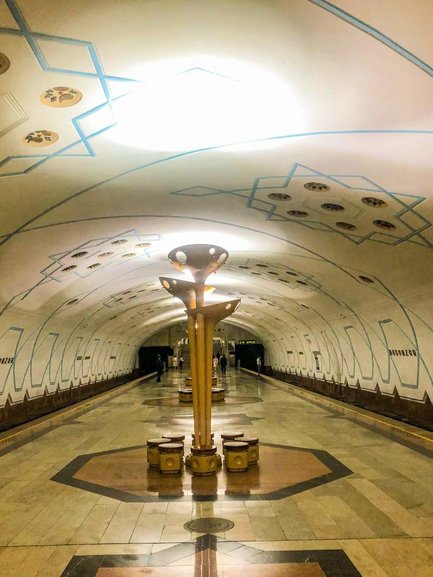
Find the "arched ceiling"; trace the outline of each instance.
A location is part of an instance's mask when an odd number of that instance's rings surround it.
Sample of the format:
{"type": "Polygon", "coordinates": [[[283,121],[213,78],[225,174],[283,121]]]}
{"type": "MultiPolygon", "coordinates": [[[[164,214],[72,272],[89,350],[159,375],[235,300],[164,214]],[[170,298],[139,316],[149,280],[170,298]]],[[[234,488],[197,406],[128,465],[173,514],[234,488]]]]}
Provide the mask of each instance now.
{"type": "Polygon", "coordinates": [[[336,1],[312,0],[207,0],[102,1],[2,0],[0,4],[0,149],[1,224],[0,253],[2,318],[8,327],[18,315],[64,323],[123,336],[137,346],[158,329],[182,320],[183,310],[159,285],[158,276],[174,274],[166,255],[173,247],[194,242],[216,243],[230,250],[230,260],[217,276],[217,295],[242,298],[242,306],[230,321],[272,340],[285,340],[288,329],[303,334],[310,326],[330,326],[348,316],[367,320],[395,309],[409,322],[413,313],[428,326],[433,278],[432,247],[433,73],[431,27],[433,7],[429,0],[336,1]]]}

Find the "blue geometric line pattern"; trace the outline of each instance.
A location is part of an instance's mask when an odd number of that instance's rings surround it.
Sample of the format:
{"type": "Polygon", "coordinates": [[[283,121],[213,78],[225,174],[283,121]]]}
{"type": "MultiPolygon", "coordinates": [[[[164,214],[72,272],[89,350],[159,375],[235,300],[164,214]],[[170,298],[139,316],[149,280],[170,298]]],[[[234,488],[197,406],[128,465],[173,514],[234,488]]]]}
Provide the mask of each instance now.
{"type": "Polygon", "coordinates": [[[432,248],[433,244],[422,233],[431,227],[432,223],[415,209],[425,200],[425,197],[389,191],[363,175],[339,175],[325,173],[295,162],[286,175],[280,175],[262,176],[255,178],[251,188],[247,189],[218,190],[214,191],[204,186],[196,186],[173,191],[169,194],[191,197],[209,197],[215,195],[226,194],[246,198],[247,207],[265,214],[266,220],[294,222],[309,229],[335,233],[358,245],[368,240],[396,246],[405,242],[414,242],[418,245],[432,248]],[[269,200],[264,200],[258,197],[261,191],[276,191],[290,194],[296,179],[310,179],[318,176],[321,182],[337,185],[349,191],[370,192],[386,196],[387,200],[397,204],[398,211],[392,216],[404,232],[402,236],[388,231],[380,231],[372,230],[362,235],[336,229],[334,225],[312,217],[300,218],[288,216],[286,210],[281,210],[278,204],[269,200]],[[409,216],[414,217],[419,222],[419,226],[414,226],[404,219],[409,216]],[[351,180],[356,181],[358,185],[350,185],[351,180]]]}
{"type": "Polygon", "coordinates": [[[70,156],[96,156],[89,140],[111,128],[115,125],[115,121],[101,129],[86,136],[80,124],[80,121],[105,107],[110,107],[113,100],[108,82],[113,81],[129,83],[138,83],[134,79],[105,75],[102,65],[93,42],[32,32],[15,0],[4,0],[17,23],[19,30],[1,27],[0,33],[20,36],[25,38],[43,71],[48,72],[63,73],[77,76],[93,78],[98,80],[105,96],[106,101],[72,119],[72,123],[78,134],[79,139],[52,154],[18,155],[7,157],[0,162],[0,168],[11,161],[22,158],[35,158],[40,159],[29,167],[20,172],[4,173],[1,177],[27,174],[51,158],[58,156],[67,156],[66,152],[80,143],[86,148],[87,154],[75,154],[70,156]],[[86,48],[96,72],[91,72],[51,67],[37,41],[41,40],[84,47],[86,48]]]}
{"type": "MultiPolygon", "coordinates": [[[[52,281],[59,283],[72,278],[70,277],[85,278],[96,273],[108,266],[117,266],[131,261],[144,255],[149,258],[148,251],[144,250],[136,256],[119,262],[118,255],[114,254],[109,259],[97,261],[101,265],[94,269],[74,270],[59,275],[59,273],[71,263],[65,260],[75,253],[82,251],[89,252],[88,258],[101,252],[101,247],[107,245],[112,246],[118,239],[126,239],[135,243],[152,242],[160,240],[160,235],[156,234],[141,235],[134,229],[130,229],[122,233],[118,233],[115,235],[88,240],[81,244],[66,251],[48,256],[52,263],[39,272],[44,277],[31,287],[14,296],[0,313],[0,315],[8,308],[13,305],[24,300],[37,288],[42,285],[52,281]]],[[[125,250],[132,250],[126,247],[125,250]]]]}
{"type": "MultiPolygon", "coordinates": [[[[21,171],[13,171],[1,174],[0,178],[27,174],[49,160],[58,156],[75,157],[95,156],[90,140],[114,127],[116,123],[114,116],[111,123],[92,133],[86,134],[82,128],[80,121],[107,107],[111,110],[111,103],[118,98],[112,98],[109,82],[139,83],[137,79],[106,75],[94,44],[88,41],[36,32],[31,30],[15,0],[4,0],[17,23],[19,29],[0,27],[0,33],[23,37],[28,43],[43,71],[61,73],[90,78],[98,80],[106,98],[104,102],[72,119],[72,123],[78,135],[79,139],[51,154],[16,155],[7,157],[0,161],[0,168],[18,159],[27,158],[33,158],[38,159],[35,163],[21,171]],[[37,40],[46,41],[85,47],[94,66],[95,72],[81,71],[68,68],[59,68],[50,66],[37,40]],[[67,154],[69,150],[82,143],[86,150],[86,154],[67,154]]],[[[386,36],[377,30],[324,0],[307,0],[348,23],[369,34],[433,77],[433,70],[430,66],[386,36]]],[[[262,139],[262,141],[283,140],[283,139],[338,134],[433,134],[431,130],[355,130],[338,131],[320,131],[308,133],[288,134],[262,139]]],[[[241,143],[226,143],[222,145],[189,151],[186,155],[227,146],[235,145],[241,143]]],[[[171,156],[163,160],[169,160],[185,154],[171,156]]],[[[212,74],[216,73],[201,69],[212,74]]],[[[183,71],[187,73],[194,69],[183,71]]]]}
{"type": "Polygon", "coordinates": [[[433,77],[433,68],[428,64],[387,36],[375,28],[369,25],[326,0],[307,0],[310,2],[332,14],[338,18],[366,33],[391,49],[429,75],[433,77]]]}

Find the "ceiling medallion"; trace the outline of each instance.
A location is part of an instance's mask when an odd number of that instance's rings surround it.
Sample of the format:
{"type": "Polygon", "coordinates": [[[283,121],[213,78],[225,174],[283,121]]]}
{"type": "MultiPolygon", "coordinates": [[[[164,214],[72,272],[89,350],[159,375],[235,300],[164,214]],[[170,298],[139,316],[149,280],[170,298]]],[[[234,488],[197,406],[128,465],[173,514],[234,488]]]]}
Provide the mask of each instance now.
{"type": "Polygon", "coordinates": [[[330,190],[329,186],[323,183],[314,182],[311,182],[304,184],[304,188],[311,191],[317,191],[321,192],[330,190]]]}
{"type": "Polygon", "coordinates": [[[350,223],[344,222],[337,222],[336,225],[337,226],[344,229],[349,230],[355,230],[357,227],[354,225],[350,223]]]}
{"type": "Polygon", "coordinates": [[[386,202],[378,198],[374,197],[363,197],[361,200],[363,203],[371,207],[379,208],[388,206],[386,202]]]}
{"type": "Polygon", "coordinates": [[[59,135],[55,132],[47,130],[37,130],[27,134],[23,140],[25,144],[29,146],[36,147],[43,147],[51,145],[59,139],[59,135]]]}
{"type": "Polygon", "coordinates": [[[268,198],[272,200],[281,201],[286,201],[291,200],[291,196],[287,194],[281,193],[270,193],[269,195],[268,193],[268,198]]]}
{"type": "Polygon", "coordinates": [[[41,95],[40,99],[42,103],[48,106],[53,107],[60,108],[64,108],[76,105],[82,98],[82,93],[76,89],[68,87],[60,86],[58,87],[54,87],[47,90],[41,95]]]}
{"type": "Polygon", "coordinates": [[[0,75],[4,73],[9,69],[10,65],[10,61],[8,58],[4,53],[0,53],[0,75]]]}

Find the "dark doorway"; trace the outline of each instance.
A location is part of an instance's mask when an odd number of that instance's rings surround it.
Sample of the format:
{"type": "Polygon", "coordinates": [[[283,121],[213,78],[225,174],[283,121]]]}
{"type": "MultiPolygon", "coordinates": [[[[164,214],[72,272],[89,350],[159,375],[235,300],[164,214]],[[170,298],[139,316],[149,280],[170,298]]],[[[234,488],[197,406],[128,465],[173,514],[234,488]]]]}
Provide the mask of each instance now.
{"type": "Polygon", "coordinates": [[[253,344],[235,344],[235,350],[236,366],[249,369],[255,371],[257,370],[257,364],[256,360],[259,355],[262,361],[262,368],[264,365],[264,349],[263,345],[259,343],[253,344]]]}
{"type": "Polygon", "coordinates": [[[168,357],[173,355],[173,349],[168,346],[149,346],[145,347],[141,347],[139,350],[139,369],[141,374],[147,374],[156,371],[156,359],[158,354],[160,354],[165,367],[168,367],[168,357]]]}

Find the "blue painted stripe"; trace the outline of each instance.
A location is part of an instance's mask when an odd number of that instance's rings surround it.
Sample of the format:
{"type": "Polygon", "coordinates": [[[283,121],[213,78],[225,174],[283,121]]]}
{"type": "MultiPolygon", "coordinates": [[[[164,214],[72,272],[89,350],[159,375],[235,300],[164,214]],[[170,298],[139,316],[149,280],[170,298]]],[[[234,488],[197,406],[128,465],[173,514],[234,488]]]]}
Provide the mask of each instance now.
{"type": "Polygon", "coordinates": [[[311,3],[323,9],[349,24],[374,38],[422,70],[430,76],[433,76],[433,68],[414,54],[378,30],[331,3],[326,0],[307,0],[311,3]]]}

